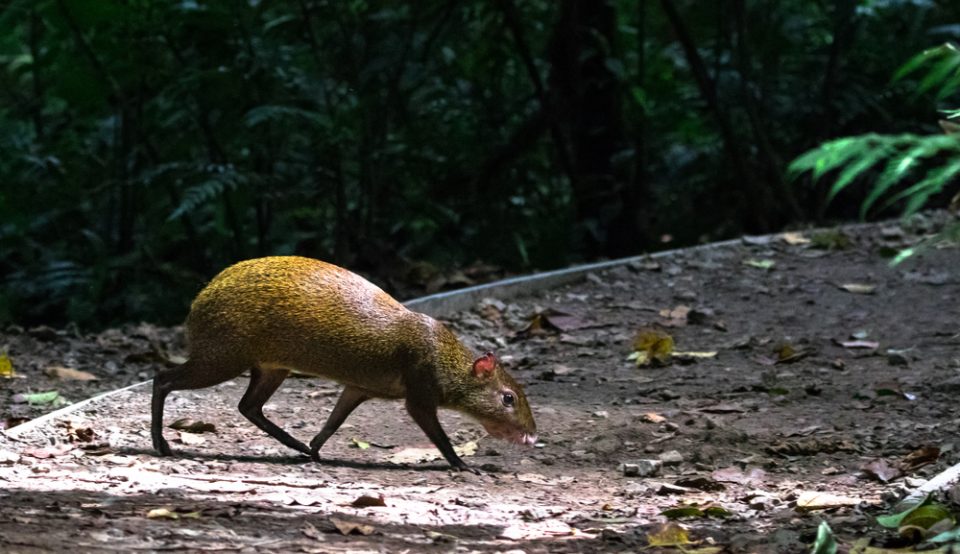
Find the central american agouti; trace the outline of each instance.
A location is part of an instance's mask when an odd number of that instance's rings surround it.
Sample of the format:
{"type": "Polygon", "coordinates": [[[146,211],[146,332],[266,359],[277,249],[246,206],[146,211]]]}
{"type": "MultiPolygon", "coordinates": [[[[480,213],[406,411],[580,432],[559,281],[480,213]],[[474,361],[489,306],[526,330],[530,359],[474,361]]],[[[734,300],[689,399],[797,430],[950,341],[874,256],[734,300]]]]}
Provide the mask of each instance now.
{"type": "Polygon", "coordinates": [[[407,411],[454,468],[468,469],[452,447],[437,418],[437,408],[451,408],[477,419],[492,436],[531,446],[536,440],[536,427],[523,390],[503,368],[495,356],[489,353],[476,358],[443,324],[426,315],[410,311],[378,287],[358,275],[337,266],[305,257],[288,256],[259,258],[238,263],[222,271],[196,296],[186,322],[189,357],[186,363],[158,374],[153,385],[151,433],[155,449],[164,456],[172,453],[161,432],[165,398],[171,391],[209,387],[251,371],[250,383],[239,404],[239,411],[258,427],[286,445],[319,460],[318,451],[357,406],[370,398],[405,399],[407,411]],[[345,386],[329,418],[308,447],[265,417],[261,408],[291,371],[329,378],[345,386]]]}

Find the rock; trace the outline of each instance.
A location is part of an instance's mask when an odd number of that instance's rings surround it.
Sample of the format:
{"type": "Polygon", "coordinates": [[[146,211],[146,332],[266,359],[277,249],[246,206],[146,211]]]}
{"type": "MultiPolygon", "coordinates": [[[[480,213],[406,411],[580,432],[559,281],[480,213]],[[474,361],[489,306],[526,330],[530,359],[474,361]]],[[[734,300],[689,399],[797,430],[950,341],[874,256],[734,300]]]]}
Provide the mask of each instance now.
{"type": "Polygon", "coordinates": [[[644,459],[634,462],[622,464],[621,468],[625,477],[651,477],[659,474],[662,464],[660,460],[648,459],[644,459]]]}
{"type": "Polygon", "coordinates": [[[677,465],[681,464],[684,460],[683,456],[677,451],[673,450],[662,453],[659,457],[660,461],[665,465],[677,465]]]}

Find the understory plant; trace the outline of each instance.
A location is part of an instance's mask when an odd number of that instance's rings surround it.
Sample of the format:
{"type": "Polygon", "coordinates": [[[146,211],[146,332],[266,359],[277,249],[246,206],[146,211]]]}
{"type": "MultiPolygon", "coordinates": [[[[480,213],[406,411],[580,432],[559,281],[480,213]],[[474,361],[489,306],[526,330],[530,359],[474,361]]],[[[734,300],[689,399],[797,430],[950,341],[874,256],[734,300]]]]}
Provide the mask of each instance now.
{"type": "MultiPolygon", "coordinates": [[[[940,110],[943,116],[939,122],[942,134],[868,134],[841,138],[827,142],[795,159],[789,167],[791,178],[810,171],[814,183],[829,175],[834,179],[828,194],[828,202],[851,184],[865,178],[875,179],[861,205],[860,215],[863,219],[872,211],[880,212],[895,206],[902,206],[902,216],[907,217],[926,207],[932,198],[939,198],[956,187],[960,173],[960,108],[940,110]]],[[[894,82],[911,75],[918,75],[917,94],[931,93],[937,103],[947,101],[960,90],[960,50],[955,44],[947,43],[914,56],[894,74],[894,82]]],[[[960,237],[960,223],[954,223],[926,241],[900,252],[892,263],[897,263],[917,252],[919,248],[935,243],[960,237]]],[[[954,193],[949,208],[955,211],[960,205],[960,193],[954,193]]]]}

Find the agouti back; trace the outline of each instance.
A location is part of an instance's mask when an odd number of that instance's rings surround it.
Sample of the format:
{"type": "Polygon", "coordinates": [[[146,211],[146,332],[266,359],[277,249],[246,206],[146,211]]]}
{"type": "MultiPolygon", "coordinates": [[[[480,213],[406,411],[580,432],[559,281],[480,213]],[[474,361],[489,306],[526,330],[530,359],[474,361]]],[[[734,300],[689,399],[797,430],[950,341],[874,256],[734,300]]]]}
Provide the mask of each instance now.
{"type": "Polygon", "coordinates": [[[189,356],[186,364],[158,373],[153,386],[151,431],[154,447],[162,456],[172,453],[161,432],[165,398],[171,391],[211,387],[250,371],[250,383],[238,406],[242,415],[285,445],[319,460],[318,451],[355,408],[370,398],[405,399],[407,411],[455,469],[468,469],[452,447],[437,418],[437,408],[452,408],[475,418],[495,437],[523,444],[536,442],[536,427],[523,390],[503,368],[495,356],[489,353],[476,358],[443,324],[426,315],[410,311],[378,287],[346,269],[314,259],[282,255],[239,262],[218,274],[195,298],[186,322],[189,356]],[[261,409],[291,371],[329,378],[345,387],[326,423],[308,447],[265,417],[261,409]]]}

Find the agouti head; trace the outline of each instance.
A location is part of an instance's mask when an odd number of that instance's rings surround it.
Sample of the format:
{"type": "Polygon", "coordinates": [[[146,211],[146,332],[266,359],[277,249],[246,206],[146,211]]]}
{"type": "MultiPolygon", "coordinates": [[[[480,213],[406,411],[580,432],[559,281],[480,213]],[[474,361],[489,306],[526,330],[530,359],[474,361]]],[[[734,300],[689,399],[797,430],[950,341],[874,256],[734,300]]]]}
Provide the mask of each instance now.
{"type": "Polygon", "coordinates": [[[472,390],[460,391],[462,395],[455,408],[478,420],[491,436],[519,444],[533,445],[537,439],[535,422],[522,387],[504,370],[498,358],[489,352],[474,361],[471,369],[472,378],[462,385],[472,390]]]}

